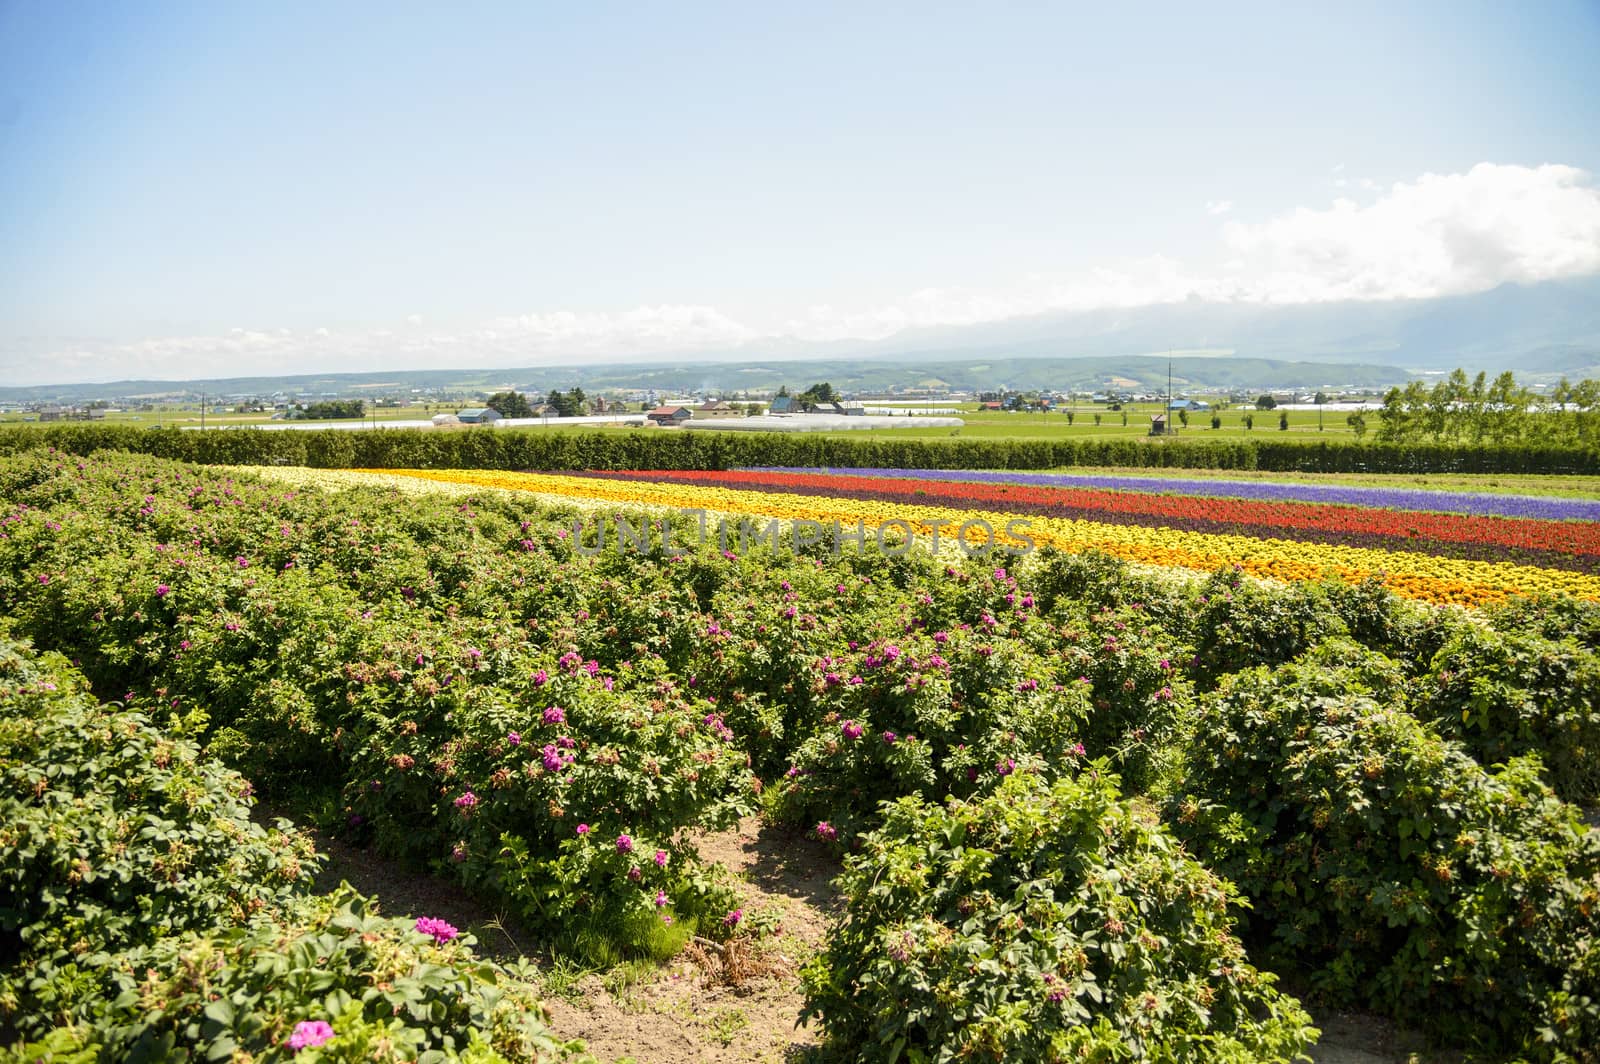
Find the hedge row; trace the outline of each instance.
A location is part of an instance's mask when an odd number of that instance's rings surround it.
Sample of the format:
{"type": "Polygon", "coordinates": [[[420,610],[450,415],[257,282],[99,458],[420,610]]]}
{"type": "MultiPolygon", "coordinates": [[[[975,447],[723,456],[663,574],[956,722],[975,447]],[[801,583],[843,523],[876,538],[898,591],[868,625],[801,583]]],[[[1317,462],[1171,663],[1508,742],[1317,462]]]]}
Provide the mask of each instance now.
{"type": "Polygon", "coordinates": [[[735,433],[640,430],[632,432],[519,430],[424,431],[411,429],[272,431],[241,429],[203,432],[115,425],[0,426],[0,455],[44,445],[82,455],[101,449],[116,449],[206,464],[283,464],[324,468],[719,469],[750,466],[1042,469],[1078,466],[1202,468],[1306,472],[1600,474],[1600,450],[1534,446],[1460,446],[1440,444],[1364,444],[1353,441],[1199,440],[1150,441],[1139,438],[1034,440],[924,440],[878,437],[830,437],[807,433],[735,433]]]}

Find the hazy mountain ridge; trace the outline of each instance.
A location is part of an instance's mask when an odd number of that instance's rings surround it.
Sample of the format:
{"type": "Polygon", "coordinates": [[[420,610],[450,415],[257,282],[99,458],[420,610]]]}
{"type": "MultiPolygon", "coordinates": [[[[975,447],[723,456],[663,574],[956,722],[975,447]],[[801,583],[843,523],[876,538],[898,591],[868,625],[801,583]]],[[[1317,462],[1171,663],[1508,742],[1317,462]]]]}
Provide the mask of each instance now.
{"type": "MultiPolygon", "coordinates": [[[[85,385],[0,389],[0,402],[77,401],[204,392],[215,397],[323,394],[404,396],[417,389],[455,394],[515,389],[542,391],[579,386],[590,392],[654,390],[663,396],[706,390],[728,393],[773,391],[785,384],[796,390],[825,379],[844,392],[881,393],[935,382],[951,389],[973,391],[1006,388],[1021,390],[1096,390],[1131,380],[1139,390],[1163,391],[1167,383],[1168,359],[1162,355],[1095,358],[998,357],[978,353],[959,359],[802,360],[743,363],[711,362],[621,364],[612,366],[533,368],[517,370],[432,370],[408,372],[237,378],[183,383],[140,381],[85,385]]],[[[1393,367],[1353,363],[1316,363],[1218,357],[1175,356],[1170,362],[1174,387],[1212,390],[1326,387],[1384,387],[1405,382],[1410,375],[1393,367]]]]}
{"type": "Polygon", "coordinates": [[[877,342],[804,344],[791,340],[755,341],[736,349],[705,350],[602,364],[245,377],[198,381],[138,381],[0,389],[0,401],[84,401],[170,393],[270,395],[277,392],[404,394],[418,388],[462,392],[581,386],[589,390],[761,390],[825,380],[850,391],[884,391],[936,380],[956,389],[1102,388],[1118,377],[1147,387],[1165,386],[1167,351],[1172,351],[1175,383],[1198,389],[1385,386],[1405,382],[1409,371],[1480,370],[1493,374],[1509,368],[1529,384],[1557,376],[1600,377],[1600,280],[1599,276],[1530,286],[1506,285],[1478,294],[1427,300],[1282,305],[1188,302],[1140,307],[1051,313],[972,325],[909,329],[877,342]]]}

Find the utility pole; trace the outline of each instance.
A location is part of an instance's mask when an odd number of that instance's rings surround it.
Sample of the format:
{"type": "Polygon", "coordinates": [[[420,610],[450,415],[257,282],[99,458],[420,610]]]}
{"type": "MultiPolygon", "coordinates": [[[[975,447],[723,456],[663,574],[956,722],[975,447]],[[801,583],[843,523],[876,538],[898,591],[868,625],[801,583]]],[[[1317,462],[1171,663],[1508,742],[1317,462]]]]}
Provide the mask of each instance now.
{"type": "Polygon", "coordinates": [[[1171,421],[1172,395],[1172,355],[1169,347],[1169,358],[1166,402],[1164,415],[1166,419],[1164,423],[1167,435],[1174,434],[1171,421]]]}
{"type": "Polygon", "coordinates": [[[202,431],[205,427],[205,395],[203,391],[200,394],[200,417],[202,431]]]}

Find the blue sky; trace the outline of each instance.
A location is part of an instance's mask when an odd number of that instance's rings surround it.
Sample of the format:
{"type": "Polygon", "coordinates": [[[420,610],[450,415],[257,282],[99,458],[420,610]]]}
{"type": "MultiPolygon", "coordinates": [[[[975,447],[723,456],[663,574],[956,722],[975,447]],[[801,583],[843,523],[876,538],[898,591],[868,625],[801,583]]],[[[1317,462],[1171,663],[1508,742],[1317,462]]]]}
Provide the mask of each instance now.
{"type": "Polygon", "coordinates": [[[797,341],[880,338],[904,327],[972,323],[1052,310],[1197,298],[1278,301],[1421,297],[1600,270],[1600,2],[1087,5],[142,3],[0,2],[0,382],[445,365],[516,365],[680,351],[767,349],[797,341]]]}

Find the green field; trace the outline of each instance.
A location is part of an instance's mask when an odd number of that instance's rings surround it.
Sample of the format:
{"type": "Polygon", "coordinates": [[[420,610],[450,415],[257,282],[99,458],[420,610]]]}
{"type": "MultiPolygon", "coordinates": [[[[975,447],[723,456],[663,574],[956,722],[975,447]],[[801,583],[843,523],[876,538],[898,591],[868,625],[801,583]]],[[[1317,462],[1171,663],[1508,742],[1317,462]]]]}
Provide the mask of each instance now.
{"type": "MultiPolygon", "coordinates": [[[[919,428],[870,430],[878,434],[910,438],[946,438],[952,435],[990,439],[1040,439],[1148,436],[1152,417],[1162,412],[1160,403],[1129,404],[1120,412],[1097,407],[1076,408],[1070,425],[1066,412],[1038,413],[983,411],[974,403],[964,403],[958,416],[967,423],[961,428],[919,428]]],[[[1188,438],[1250,438],[1263,434],[1327,438],[1354,437],[1342,414],[1326,413],[1319,424],[1317,411],[1288,410],[1289,429],[1279,429],[1279,410],[1259,411],[1252,408],[1235,408],[1217,412],[1223,422],[1218,430],[1210,427],[1211,411],[1191,413],[1188,427],[1173,420],[1178,436],[1188,438]],[[1242,419],[1248,414],[1253,418],[1253,428],[1247,430],[1242,419]]],[[[1368,434],[1377,428],[1375,412],[1367,414],[1368,434]]],[[[846,430],[850,435],[863,430],[846,430]]]]}

